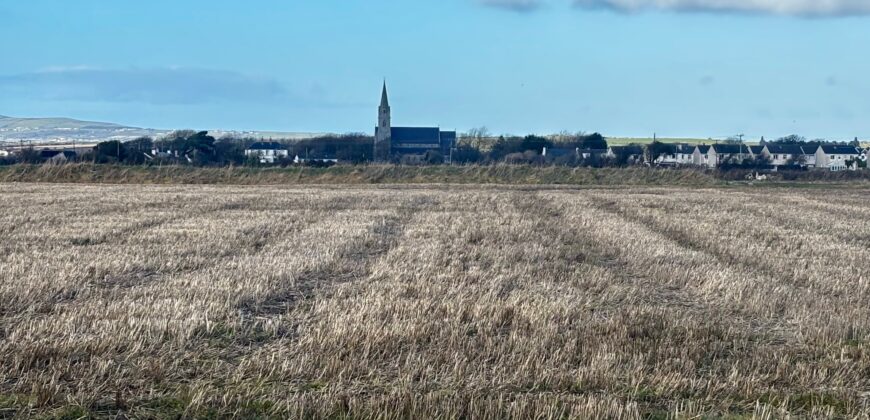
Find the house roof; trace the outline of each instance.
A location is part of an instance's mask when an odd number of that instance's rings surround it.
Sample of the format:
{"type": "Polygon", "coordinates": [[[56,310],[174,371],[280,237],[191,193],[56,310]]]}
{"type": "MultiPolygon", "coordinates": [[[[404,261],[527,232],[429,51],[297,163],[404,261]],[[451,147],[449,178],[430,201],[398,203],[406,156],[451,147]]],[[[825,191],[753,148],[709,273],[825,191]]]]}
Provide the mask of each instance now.
{"type": "Polygon", "coordinates": [[[752,154],[760,154],[764,150],[765,146],[749,146],[749,149],[752,154]]]}
{"type": "Polygon", "coordinates": [[[709,151],[710,147],[709,145],[699,145],[698,144],[697,149],[701,154],[705,154],[709,151]]]}
{"type": "Polygon", "coordinates": [[[572,155],[576,155],[578,149],[572,148],[546,148],[546,157],[560,157],[572,155]]]}
{"type": "Polygon", "coordinates": [[[623,154],[636,155],[643,154],[643,147],[636,145],[628,145],[624,146],[611,146],[610,149],[614,154],[625,153],[623,154]]]}
{"type": "Polygon", "coordinates": [[[795,144],[769,144],[766,146],[769,153],[776,154],[785,154],[796,155],[805,154],[805,153],[801,145],[795,144]]]}
{"type": "Polygon", "coordinates": [[[817,151],[820,146],[821,145],[815,144],[803,144],[805,145],[801,145],[802,151],[803,149],[804,154],[810,155],[814,155],[817,151]]]}
{"type": "Polygon", "coordinates": [[[409,144],[431,144],[440,143],[440,137],[441,133],[439,128],[435,127],[391,127],[391,138],[394,143],[409,144]]]}
{"type": "Polygon", "coordinates": [[[70,159],[75,158],[76,154],[75,152],[66,150],[61,151],[59,150],[40,150],[40,157],[46,159],[50,159],[58,156],[59,155],[63,155],[65,158],[70,159]]]}
{"type": "Polygon", "coordinates": [[[741,144],[714,144],[712,147],[714,151],[718,154],[734,154],[749,153],[748,146],[741,144]]]}
{"type": "Polygon", "coordinates": [[[689,144],[683,143],[677,143],[679,144],[674,144],[674,149],[675,153],[689,154],[694,153],[694,151],[696,147],[696,145],[689,144]]]}
{"type": "Polygon", "coordinates": [[[820,147],[825,154],[848,155],[855,155],[859,154],[858,149],[852,146],[832,145],[821,145],[820,147]]]}
{"type": "Polygon", "coordinates": [[[276,142],[257,142],[248,147],[248,150],[286,150],[287,148],[281,144],[276,142]]]}

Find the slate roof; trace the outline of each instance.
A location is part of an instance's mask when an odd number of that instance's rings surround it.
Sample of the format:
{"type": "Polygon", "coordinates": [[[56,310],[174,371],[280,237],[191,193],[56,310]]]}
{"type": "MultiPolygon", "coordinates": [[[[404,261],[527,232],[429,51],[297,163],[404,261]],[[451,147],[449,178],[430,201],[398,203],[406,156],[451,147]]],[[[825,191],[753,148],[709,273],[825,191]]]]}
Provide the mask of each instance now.
{"type": "Polygon", "coordinates": [[[830,154],[841,155],[855,155],[859,154],[858,149],[852,146],[830,145],[821,145],[822,150],[825,154],[832,155],[830,154]]]}
{"type": "Polygon", "coordinates": [[[574,148],[546,148],[546,157],[555,158],[561,157],[565,156],[576,155],[578,149],[574,148]]]}
{"type": "Polygon", "coordinates": [[[285,150],[288,148],[277,142],[257,142],[248,147],[248,150],[285,150]]]}
{"type": "Polygon", "coordinates": [[[805,153],[801,145],[795,144],[768,144],[767,148],[770,154],[779,154],[800,155],[805,153]]]}
{"type": "Polygon", "coordinates": [[[675,144],[674,147],[675,153],[686,154],[693,154],[696,147],[695,145],[679,143],[680,144],[675,144]]]}
{"type": "Polygon", "coordinates": [[[76,157],[76,152],[67,150],[59,151],[61,150],[40,150],[40,157],[44,159],[51,159],[59,155],[63,155],[66,159],[72,159],[76,157]]]}
{"type": "MultiPolygon", "coordinates": [[[[441,133],[439,128],[435,127],[391,127],[391,138],[393,143],[406,144],[433,144],[440,143],[440,137],[441,133]]],[[[453,134],[455,139],[455,131],[453,134]]]]}
{"type": "Polygon", "coordinates": [[[810,155],[814,155],[817,151],[820,146],[817,144],[807,144],[801,146],[805,154],[810,155]]]}
{"type": "Polygon", "coordinates": [[[643,149],[641,146],[633,145],[629,145],[627,146],[611,146],[610,148],[614,154],[618,154],[622,153],[630,155],[643,155],[643,149]]]}
{"type": "Polygon", "coordinates": [[[752,154],[757,154],[755,155],[762,153],[763,150],[765,146],[749,146],[749,149],[752,154]]]}
{"type": "Polygon", "coordinates": [[[698,145],[697,148],[701,154],[705,154],[709,152],[710,146],[708,145],[698,145]]]}
{"type": "Polygon", "coordinates": [[[718,154],[742,154],[749,153],[747,146],[740,144],[714,144],[712,147],[714,151],[718,154]]]}

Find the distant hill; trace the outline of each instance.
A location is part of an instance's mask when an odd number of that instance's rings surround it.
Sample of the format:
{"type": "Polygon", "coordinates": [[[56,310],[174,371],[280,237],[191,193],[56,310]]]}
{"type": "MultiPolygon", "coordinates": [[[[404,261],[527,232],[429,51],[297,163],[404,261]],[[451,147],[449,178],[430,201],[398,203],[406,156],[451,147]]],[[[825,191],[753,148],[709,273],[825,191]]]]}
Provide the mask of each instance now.
{"type": "MultiPolygon", "coordinates": [[[[0,142],[18,143],[22,141],[40,143],[67,143],[71,142],[90,143],[112,140],[128,141],[143,136],[158,138],[168,134],[173,130],[166,130],[132,127],[112,123],[84,121],[68,118],[20,118],[4,116],[0,116],[0,142]]],[[[313,137],[321,133],[299,133],[277,132],[209,130],[215,137],[229,136],[240,137],[285,139],[303,139],[313,137]]]]}

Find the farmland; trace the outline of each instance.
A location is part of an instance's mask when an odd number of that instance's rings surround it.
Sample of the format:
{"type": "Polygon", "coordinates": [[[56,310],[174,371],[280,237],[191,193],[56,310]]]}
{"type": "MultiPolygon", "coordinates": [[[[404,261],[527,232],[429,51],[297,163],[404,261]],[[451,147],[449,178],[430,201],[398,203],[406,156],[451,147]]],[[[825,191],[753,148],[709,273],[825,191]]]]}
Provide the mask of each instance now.
{"type": "Polygon", "coordinates": [[[749,416],[867,417],[870,413],[870,195],[866,189],[698,189],[667,187],[596,189],[502,186],[326,186],[61,185],[20,183],[0,185],[0,416],[114,417],[120,413],[139,418],[242,416],[364,418],[535,418],[749,416]]]}

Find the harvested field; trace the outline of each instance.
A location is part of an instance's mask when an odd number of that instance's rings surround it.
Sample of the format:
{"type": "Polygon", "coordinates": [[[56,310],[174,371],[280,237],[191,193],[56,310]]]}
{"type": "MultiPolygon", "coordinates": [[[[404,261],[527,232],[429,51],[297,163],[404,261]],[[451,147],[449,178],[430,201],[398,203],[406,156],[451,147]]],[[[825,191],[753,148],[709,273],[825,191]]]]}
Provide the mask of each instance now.
{"type": "Polygon", "coordinates": [[[870,190],[629,188],[596,190],[518,187],[280,187],[0,184],[0,416],[173,418],[233,416],[291,418],[617,418],[721,416],[772,418],[795,416],[867,418],[870,407],[870,190]]]}

